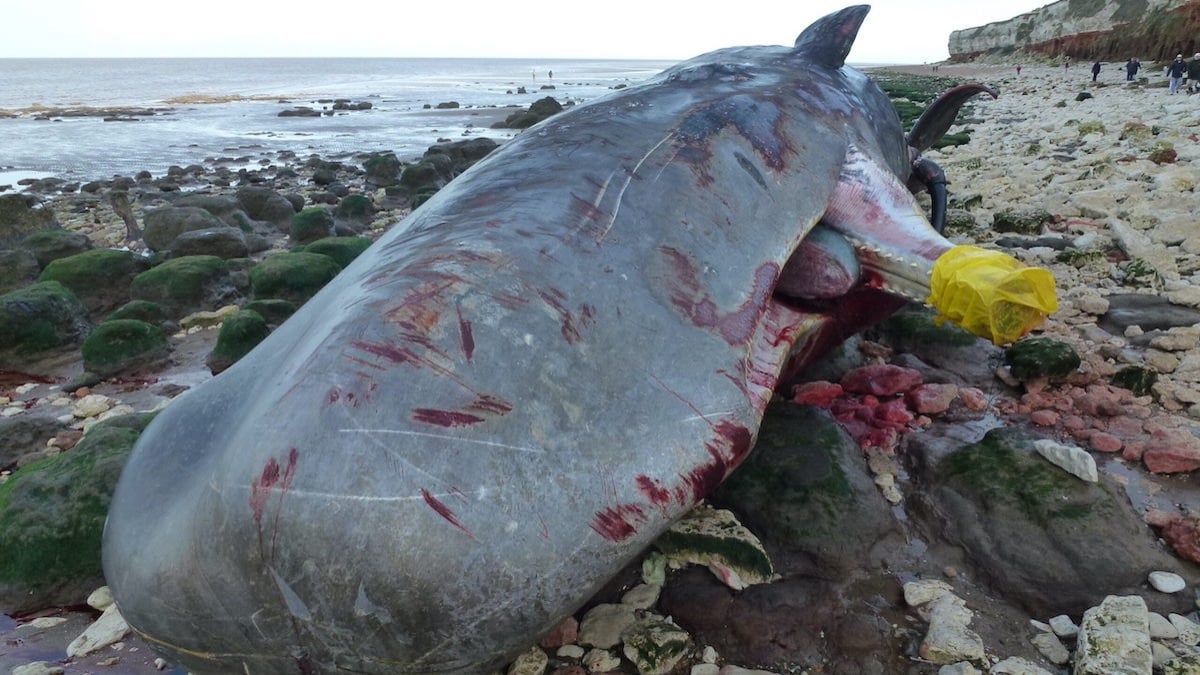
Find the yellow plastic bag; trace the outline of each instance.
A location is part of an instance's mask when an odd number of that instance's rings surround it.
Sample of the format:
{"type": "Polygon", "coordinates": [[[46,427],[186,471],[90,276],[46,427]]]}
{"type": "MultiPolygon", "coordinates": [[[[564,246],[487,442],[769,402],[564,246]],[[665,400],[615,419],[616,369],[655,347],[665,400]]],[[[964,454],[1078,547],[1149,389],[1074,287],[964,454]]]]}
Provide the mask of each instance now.
{"type": "Polygon", "coordinates": [[[973,334],[990,339],[994,344],[1001,345],[1014,341],[1041,325],[1045,317],[1058,309],[1053,274],[1045,269],[1025,266],[1014,258],[1003,253],[966,245],[953,247],[937,259],[933,265],[928,302],[939,311],[940,319],[953,321],[973,334]]]}

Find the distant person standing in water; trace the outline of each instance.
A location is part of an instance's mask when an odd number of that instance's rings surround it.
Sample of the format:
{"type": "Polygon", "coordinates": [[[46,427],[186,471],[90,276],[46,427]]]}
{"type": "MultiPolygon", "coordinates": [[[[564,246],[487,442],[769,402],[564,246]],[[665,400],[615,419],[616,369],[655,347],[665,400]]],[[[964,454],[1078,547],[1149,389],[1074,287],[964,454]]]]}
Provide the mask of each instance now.
{"type": "Polygon", "coordinates": [[[1019,76],[1021,74],[1022,66],[1021,64],[1017,64],[1016,67],[1016,74],[1019,76]]]}
{"type": "Polygon", "coordinates": [[[1096,83],[1098,75],[1101,71],[1101,61],[1095,61],[1092,66],[1091,70],[1092,74],[1092,81],[1096,83]]]}
{"type": "Polygon", "coordinates": [[[553,80],[553,71],[551,70],[548,71],[548,76],[549,80],[553,80]]]}
{"type": "Polygon", "coordinates": [[[1195,93],[1200,90],[1200,53],[1196,53],[1193,58],[1188,64],[1187,72],[1186,76],[1188,84],[1187,90],[1188,94],[1195,93]]]}
{"type": "Polygon", "coordinates": [[[1180,53],[1167,67],[1167,73],[1169,80],[1169,94],[1174,95],[1178,92],[1183,80],[1187,73],[1188,66],[1180,53]]]}

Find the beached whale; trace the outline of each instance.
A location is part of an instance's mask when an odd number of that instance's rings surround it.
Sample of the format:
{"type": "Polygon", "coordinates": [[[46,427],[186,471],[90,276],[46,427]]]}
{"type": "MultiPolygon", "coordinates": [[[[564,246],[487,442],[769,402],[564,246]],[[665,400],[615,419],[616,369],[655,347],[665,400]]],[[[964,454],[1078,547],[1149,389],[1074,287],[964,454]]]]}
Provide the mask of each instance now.
{"type": "Polygon", "coordinates": [[[909,145],[889,100],[865,75],[843,64],[868,7],[858,5],[825,17],[805,30],[792,47],[751,47],[716,51],[529,129],[458,178],[376,243],[247,357],[170,405],[150,424],[131,455],[113,500],[104,538],[104,569],[122,615],[150,644],[193,673],[483,673],[513,657],[571,613],[737,467],[754,443],[761,416],[782,377],[910,297],[925,298],[930,263],[950,245],[929,226],[907,186],[920,150],[950,122],[960,102],[953,98],[934,106],[909,145]]]}

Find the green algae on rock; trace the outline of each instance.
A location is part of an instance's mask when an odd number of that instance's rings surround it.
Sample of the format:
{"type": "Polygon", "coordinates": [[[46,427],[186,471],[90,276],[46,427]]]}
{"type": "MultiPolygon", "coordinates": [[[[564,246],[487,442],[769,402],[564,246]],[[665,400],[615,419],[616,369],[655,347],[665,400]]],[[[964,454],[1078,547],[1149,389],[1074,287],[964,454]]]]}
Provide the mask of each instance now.
{"type": "Polygon", "coordinates": [[[134,299],[151,301],[164,306],[173,317],[180,317],[193,312],[213,309],[226,303],[237,296],[238,292],[233,283],[226,261],[216,256],[186,256],[166,261],[136,276],[132,281],[131,294],[134,299]]]}
{"type": "Polygon", "coordinates": [[[38,277],[38,281],[56,281],[70,289],[84,304],[90,312],[107,312],[129,301],[129,286],[132,279],[143,269],[144,262],[130,251],[104,248],[90,250],[49,262],[38,277]]]}
{"type": "Polygon", "coordinates": [[[1009,346],[1005,352],[1005,359],[1015,377],[1022,380],[1040,377],[1063,378],[1072,373],[1081,365],[1081,358],[1076,350],[1069,344],[1052,338],[1039,337],[1022,339],[1009,346]]]}
{"type": "Polygon", "coordinates": [[[250,281],[255,299],[276,298],[302,304],[314,295],[341,271],[341,266],[329,256],[305,252],[285,252],[268,256],[250,271],[250,281]]]}
{"type": "Polygon", "coordinates": [[[206,358],[206,364],[214,375],[223,371],[249,352],[271,333],[265,318],[257,312],[252,310],[242,309],[228,317],[222,322],[214,348],[206,358]]]}
{"type": "Polygon", "coordinates": [[[128,319],[117,319],[103,322],[83,341],[82,352],[85,369],[105,378],[126,371],[152,368],[161,364],[170,354],[170,346],[166,337],[158,327],[140,320],[128,319]]]}
{"type": "Polygon", "coordinates": [[[86,309],[80,301],[67,287],[56,281],[43,281],[0,296],[0,368],[11,368],[23,365],[32,356],[55,349],[77,344],[88,331],[86,309]]]}
{"type": "Polygon", "coordinates": [[[347,266],[373,243],[370,239],[359,237],[327,237],[313,242],[302,248],[303,252],[325,255],[331,258],[343,268],[347,266]]]}

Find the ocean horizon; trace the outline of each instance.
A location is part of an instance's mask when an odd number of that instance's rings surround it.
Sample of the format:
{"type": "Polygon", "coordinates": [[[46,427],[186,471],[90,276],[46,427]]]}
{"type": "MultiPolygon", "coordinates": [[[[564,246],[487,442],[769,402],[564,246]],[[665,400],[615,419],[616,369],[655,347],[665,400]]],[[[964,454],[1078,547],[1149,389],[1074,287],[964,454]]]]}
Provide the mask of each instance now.
{"type": "Polygon", "coordinates": [[[436,142],[484,134],[502,141],[516,132],[490,129],[487,124],[504,108],[524,109],[540,98],[551,95],[562,104],[584,103],[653,76],[675,63],[670,61],[558,59],[399,58],[56,58],[0,59],[0,186],[28,177],[51,177],[83,181],[147,171],[159,176],[170,167],[233,159],[262,163],[283,152],[337,159],[370,152],[394,152],[403,159],[414,158],[436,142]],[[280,112],[304,106],[325,113],[317,117],[280,117],[280,112]],[[332,110],[335,98],[371,105],[365,110],[332,110]],[[457,108],[436,109],[453,101],[457,108]]]}

